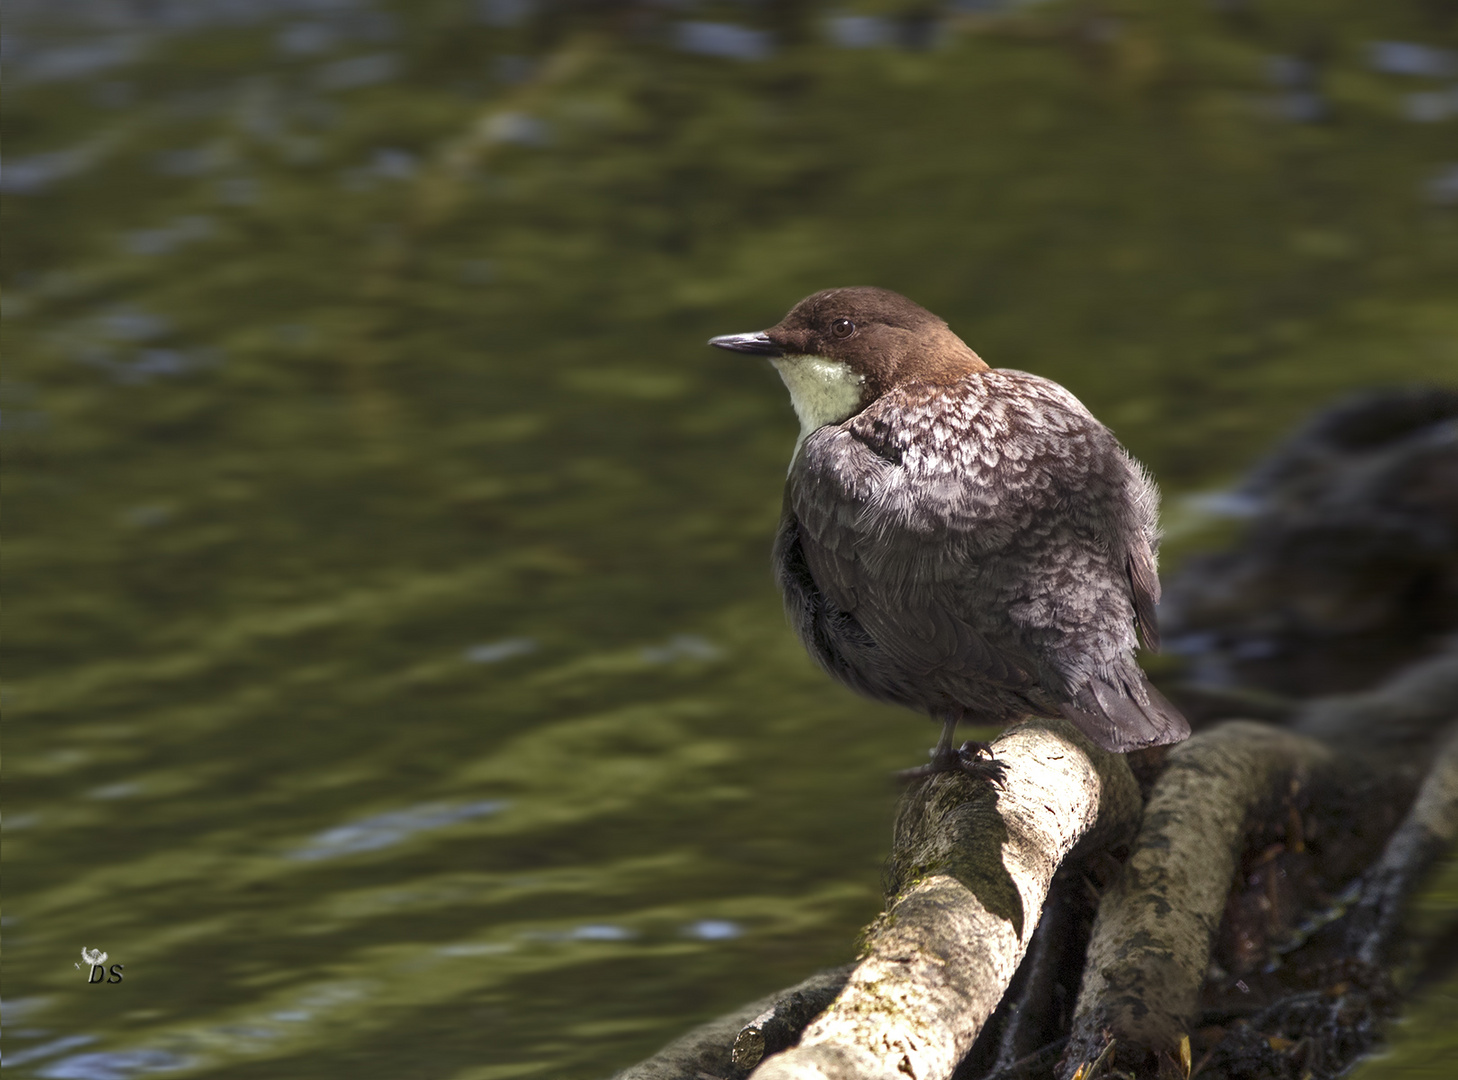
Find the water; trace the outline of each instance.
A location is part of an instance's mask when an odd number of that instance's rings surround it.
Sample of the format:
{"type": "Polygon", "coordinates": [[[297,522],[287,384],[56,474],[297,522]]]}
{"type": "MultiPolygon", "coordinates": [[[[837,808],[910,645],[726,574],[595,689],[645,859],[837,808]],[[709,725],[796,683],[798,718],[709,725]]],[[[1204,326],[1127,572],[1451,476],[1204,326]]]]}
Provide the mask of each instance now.
{"type": "MultiPolygon", "coordinates": [[[[799,296],[829,284],[883,283],[942,313],[990,362],[1056,377],[1091,405],[1176,495],[1219,487],[1309,409],[1354,386],[1458,375],[1458,217],[1429,192],[1454,161],[1451,124],[1409,122],[1402,101],[1435,77],[1372,69],[1372,41],[1455,45],[1405,9],[1333,8],[1318,85],[1329,121],[1292,123],[1270,105],[1269,59],[1301,52],[1303,24],[1282,6],[1258,29],[1139,3],[1117,22],[1080,22],[1059,5],[977,5],[922,32],[868,8],[861,28],[733,5],[657,8],[595,22],[545,21],[533,4],[216,3],[13,5],[9,16],[1,426],[6,444],[6,1048],[18,1076],[594,1077],[639,1058],[690,1025],[850,956],[856,932],[876,911],[898,767],[919,761],[936,733],[917,717],[855,699],[813,670],[783,624],[766,563],[795,419],[768,365],[704,348],[708,336],[768,326],[799,296]],[[86,986],[81,948],[104,949],[123,981],[86,986]]],[[[1199,533],[1172,504],[1170,560],[1199,533]]]]}

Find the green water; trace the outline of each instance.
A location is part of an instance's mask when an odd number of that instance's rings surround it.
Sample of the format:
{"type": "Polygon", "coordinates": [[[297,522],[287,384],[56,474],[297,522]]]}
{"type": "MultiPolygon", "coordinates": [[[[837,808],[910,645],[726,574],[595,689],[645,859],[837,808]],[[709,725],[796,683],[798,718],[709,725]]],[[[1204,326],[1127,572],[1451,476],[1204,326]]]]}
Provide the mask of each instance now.
{"type": "MultiPolygon", "coordinates": [[[[1454,159],[1458,121],[1405,120],[1406,97],[1447,84],[1371,70],[1369,40],[1458,43],[1458,26],[1435,5],[1271,2],[1247,19],[1195,4],[1038,5],[950,24],[932,51],[835,48],[812,6],[799,44],[795,10],[724,5],[512,23],[511,6],[438,2],[309,11],[300,3],[182,27],[88,24],[85,5],[21,7],[6,27],[51,50],[135,34],[130,59],[67,77],[41,65],[7,71],[3,350],[5,663],[5,1054],[19,1076],[597,1077],[641,1057],[688,1026],[851,955],[856,930],[876,912],[898,767],[920,760],[935,732],[915,716],[858,700],[815,671],[783,624],[767,561],[795,420],[768,365],[704,348],[709,335],[765,327],[803,294],[832,284],[885,284],[940,312],[989,362],[1055,377],[1084,399],[1158,475],[1170,499],[1170,564],[1198,538],[1178,496],[1226,483],[1295,421],[1343,390],[1420,378],[1458,380],[1458,213],[1429,190],[1454,159]],[[1320,54],[1328,123],[1294,123],[1272,116],[1271,54],[1320,54]],[[774,55],[751,63],[671,47],[682,19],[729,20],[779,34],[774,55]],[[125,966],[121,984],[85,985],[83,945],[125,966]]],[[[1443,1024],[1428,1020],[1410,1060],[1441,1060],[1443,1024]]]]}

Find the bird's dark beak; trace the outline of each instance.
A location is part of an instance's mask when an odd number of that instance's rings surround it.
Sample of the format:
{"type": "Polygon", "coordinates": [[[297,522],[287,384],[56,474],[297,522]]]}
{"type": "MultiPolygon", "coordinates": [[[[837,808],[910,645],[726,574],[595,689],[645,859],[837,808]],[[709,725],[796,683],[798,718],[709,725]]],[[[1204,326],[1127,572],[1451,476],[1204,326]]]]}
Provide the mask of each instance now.
{"type": "Polygon", "coordinates": [[[710,338],[708,345],[731,351],[775,357],[783,355],[783,350],[768,338],[766,333],[762,331],[750,333],[725,335],[710,338]]]}

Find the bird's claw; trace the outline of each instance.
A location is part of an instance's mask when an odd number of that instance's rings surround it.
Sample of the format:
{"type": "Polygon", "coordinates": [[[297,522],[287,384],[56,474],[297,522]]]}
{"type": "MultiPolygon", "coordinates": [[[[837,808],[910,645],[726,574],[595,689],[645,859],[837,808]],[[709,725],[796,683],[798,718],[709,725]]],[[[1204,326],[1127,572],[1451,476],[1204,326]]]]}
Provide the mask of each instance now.
{"type": "Polygon", "coordinates": [[[996,759],[990,744],[974,741],[966,741],[956,751],[957,765],[962,771],[990,782],[1000,789],[1005,789],[1006,764],[996,759]]]}
{"type": "Polygon", "coordinates": [[[990,745],[981,742],[968,741],[952,751],[935,748],[930,752],[931,761],[926,765],[899,771],[897,775],[900,780],[908,782],[948,772],[961,772],[987,781],[1000,788],[1005,788],[1006,765],[995,759],[990,745]]]}

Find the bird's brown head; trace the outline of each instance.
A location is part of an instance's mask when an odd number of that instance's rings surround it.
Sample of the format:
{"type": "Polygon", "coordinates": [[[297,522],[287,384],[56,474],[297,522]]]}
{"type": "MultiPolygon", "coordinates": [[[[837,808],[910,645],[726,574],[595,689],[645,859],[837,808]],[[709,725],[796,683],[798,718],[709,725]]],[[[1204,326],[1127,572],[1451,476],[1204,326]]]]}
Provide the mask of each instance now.
{"type": "Polygon", "coordinates": [[[910,382],[945,384],[988,367],[940,318],[896,292],[874,287],[850,287],[820,291],[799,302],[779,323],[763,332],[714,337],[709,344],[728,350],[768,356],[789,389],[804,435],[826,424],[843,422],[889,391],[910,382]]]}

